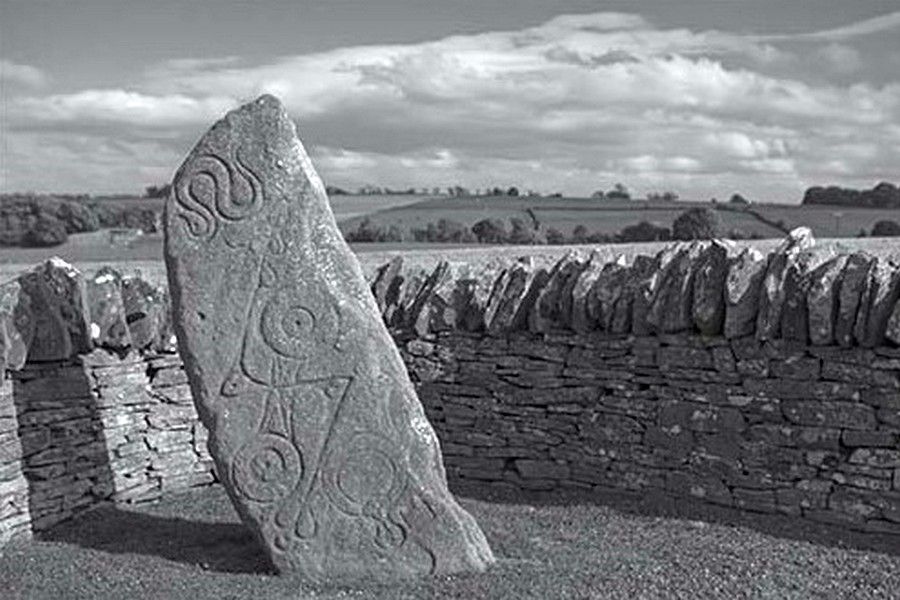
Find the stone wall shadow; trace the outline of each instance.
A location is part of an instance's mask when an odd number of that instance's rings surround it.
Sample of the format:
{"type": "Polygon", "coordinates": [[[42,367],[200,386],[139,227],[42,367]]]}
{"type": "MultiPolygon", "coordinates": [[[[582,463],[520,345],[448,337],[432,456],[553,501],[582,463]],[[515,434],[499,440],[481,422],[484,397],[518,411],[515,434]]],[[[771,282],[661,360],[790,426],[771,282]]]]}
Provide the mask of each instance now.
{"type": "Polygon", "coordinates": [[[745,527],[770,536],[824,546],[877,552],[900,556],[900,547],[896,535],[853,531],[839,526],[802,519],[796,516],[743,511],[735,508],[699,502],[695,499],[676,496],[657,491],[631,492],[613,489],[580,490],[576,489],[560,489],[549,491],[530,491],[452,480],[449,487],[456,496],[491,503],[562,507],[588,504],[608,507],[618,512],[638,517],[677,519],[737,527],[745,527]]]}
{"type": "Polygon", "coordinates": [[[70,518],[107,499],[114,491],[113,475],[110,466],[103,422],[88,373],[76,360],[50,363],[27,363],[21,371],[11,373],[13,381],[13,397],[22,451],[22,471],[28,487],[28,500],[32,531],[38,538],[53,525],[70,518]]]}
{"type": "Polygon", "coordinates": [[[151,555],[217,572],[237,574],[274,574],[273,568],[250,530],[240,523],[218,523],[163,516],[123,509],[110,505],[103,505],[73,521],[61,524],[45,534],[43,539],[67,543],[107,553],[151,555]]]}
{"type": "Polygon", "coordinates": [[[250,531],[240,523],[216,523],[161,516],[119,508],[117,504],[157,499],[160,494],[145,495],[151,458],[146,446],[146,426],[134,423],[143,416],[134,406],[123,406],[98,394],[89,367],[76,358],[71,361],[50,363],[27,363],[21,371],[12,373],[12,393],[22,451],[22,473],[26,483],[32,533],[37,540],[55,541],[116,554],[132,553],[160,556],[167,559],[225,572],[240,573],[268,573],[272,568],[250,531]]]}

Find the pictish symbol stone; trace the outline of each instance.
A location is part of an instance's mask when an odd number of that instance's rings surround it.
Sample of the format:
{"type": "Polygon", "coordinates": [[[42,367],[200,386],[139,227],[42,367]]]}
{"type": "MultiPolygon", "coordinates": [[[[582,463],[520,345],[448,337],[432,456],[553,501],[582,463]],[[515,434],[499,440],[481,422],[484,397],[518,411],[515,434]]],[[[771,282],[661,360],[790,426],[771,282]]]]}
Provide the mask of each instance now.
{"type": "Polygon", "coordinates": [[[210,433],[209,443],[223,483],[243,521],[254,530],[277,569],[315,579],[390,578],[483,570],[495,560],[481,530],[448,491],[438,443],[356,260],[338,231],[323,187],[283,107],[275,97],[265,96],[228,114],[201,139],[176,174],[166,208],[166,259],[178,342],[199,414],[210,433]]]}

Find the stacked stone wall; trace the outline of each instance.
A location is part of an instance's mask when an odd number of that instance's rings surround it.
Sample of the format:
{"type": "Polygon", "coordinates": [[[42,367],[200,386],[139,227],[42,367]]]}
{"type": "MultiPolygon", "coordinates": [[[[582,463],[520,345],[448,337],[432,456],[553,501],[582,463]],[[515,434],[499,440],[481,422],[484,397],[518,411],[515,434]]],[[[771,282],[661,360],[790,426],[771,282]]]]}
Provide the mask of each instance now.
{"type": "Polygon", "coordinates": [[[405,341],[402,354],[413,376],[426,411],[439,436],[449,476],[458,482],[516,491],[568,489],[655,492],[747,511],[786,514],[871,532],[900,534],[900,352],[894,349],[847,351],[756,339],[703,338],[697,335],[627,336],[520,333],[498,337],[453,332],[405,341]]]}
{"type": "Polygon", "coordinates": [[[0,397],[0,542],[44,530],[98,503],[131,504],[155,500],[167,493],[215,481],[214,466],[206,448],[207,433],[198,420],[178,355],[143,356],[137,353],[122,357],[97,350],[72,360],[47,363],[28,363],[5,382],[0,397]]]}
{"type": "MultiPolygon", "coordinates": [[[[401,257],[370,270],[373,296],[399,348],[438,435],[451,482],[516,490],[623,490],[665,493],[685,500],[753,512],[782,513],[862,531],[900,534],[900,266],[864,253],[817,252],[809,232],[795,231],[771,254],[737,249],[721,241],[672,245],[653,256],[611,259],[608,248],[568,255],[544,267],[527,257],[476,264],[441,260],[433,270],[405,266],[401,257]]],[[[174,341],[166,289],[104,268],[87,278],[61,261],[50,261],[0,287],[0,362],[8,376],[0,388],[0,544],[16,535],[41,530],[99,502],[133,503],[153,500],[168,492],[213,482],[216,478],[174,341]]]]}

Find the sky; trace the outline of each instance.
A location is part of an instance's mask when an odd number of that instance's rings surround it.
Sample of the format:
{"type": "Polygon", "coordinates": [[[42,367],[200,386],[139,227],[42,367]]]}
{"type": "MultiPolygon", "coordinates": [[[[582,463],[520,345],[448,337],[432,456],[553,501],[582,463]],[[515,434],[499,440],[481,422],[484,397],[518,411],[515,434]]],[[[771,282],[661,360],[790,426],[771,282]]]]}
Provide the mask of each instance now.
{"type": "Polygon", "coordinates": [[[0,191],[134,193],[168,181],[200,135],[226,111],[267,92],[282,99],[325,183],[351,189],[370,184],[396,188],[462,185],[472,189],[499,186],[584,196],[623,182],[635,195],[672,190],[689,200],[726,199],[736,191],[756,201],[797,203],[812,184],[869,187],[882,180],[900,183],[900,0],[614,0],[239,0],[0,0],[0,191]]]}

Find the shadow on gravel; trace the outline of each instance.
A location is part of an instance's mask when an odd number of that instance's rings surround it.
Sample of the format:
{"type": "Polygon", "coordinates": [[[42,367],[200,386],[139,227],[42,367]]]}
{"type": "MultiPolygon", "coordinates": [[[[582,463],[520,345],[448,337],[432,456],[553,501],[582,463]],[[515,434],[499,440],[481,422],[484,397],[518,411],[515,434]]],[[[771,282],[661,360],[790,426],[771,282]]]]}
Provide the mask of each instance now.
{"type": "Polygon", "coordinates": [[[616,490],[594,491],[568,490],[549,492],[527,492],[477,486],[450,481],[451,492],[461,497],[487,502],[539,506],[569,506],[590,504],[606,506],[622,513],[635,516],[672,518],[747,528],[775,537],[798,541],[803,541],[822,546],[877,552],[900,556],[900,541],[896,535],[855,532],[825,523],[819,523],[793,516],[740,511],[736,509],[705,504],[687,499],[652,492],[637,494],[616,490]]]}
{"type": "Polygon", "coordinates": [[[62,524],[40,535],[40,540],[60,542],[108,553],[154,555],[169,560],[224,573],[271,574],[274,570],[250,531],[239,523],[220,523],[196,521],[123,510],[110,506],[100,506],[73,521],[62,524]]]}

